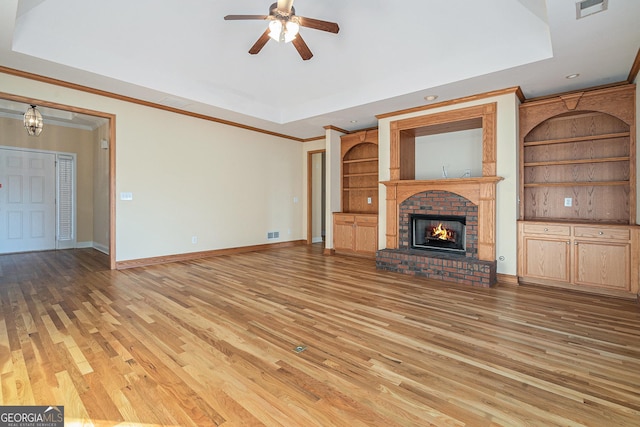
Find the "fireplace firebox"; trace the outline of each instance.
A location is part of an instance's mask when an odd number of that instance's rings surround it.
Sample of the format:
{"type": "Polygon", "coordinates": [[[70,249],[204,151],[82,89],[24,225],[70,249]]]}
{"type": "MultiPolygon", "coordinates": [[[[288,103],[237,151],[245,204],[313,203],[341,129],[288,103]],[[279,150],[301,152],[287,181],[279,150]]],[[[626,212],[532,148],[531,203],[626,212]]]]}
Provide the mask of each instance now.
{"type": "Polygon", "coordinates": [[[412,214],[410,217],[410,240],[412,249],[445,251],[464,254],[466,250],[466,216],[451,216],[412,214]]]}

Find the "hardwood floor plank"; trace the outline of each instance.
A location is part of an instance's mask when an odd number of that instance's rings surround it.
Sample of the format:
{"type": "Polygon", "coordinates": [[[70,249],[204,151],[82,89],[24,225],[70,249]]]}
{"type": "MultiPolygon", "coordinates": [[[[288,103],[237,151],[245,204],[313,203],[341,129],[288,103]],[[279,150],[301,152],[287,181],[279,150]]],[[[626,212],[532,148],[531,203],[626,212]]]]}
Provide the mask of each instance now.
{"type": "Polygon", "coordinates": [[[301,246],[114,271],[107,270],[107,257],[91,249],[0,255],[0,402],[4,404],[64,405],[67,422],[86,422],[94,425],[185,426],[510,426],[637,426],[640,419],[640,306],[631,301],[528,286],[501,285],[490,289],[465,287],[376,270],[373,259],[324,255],[321,246],[301,246]],[[293,350],[300,345],[307,347],[298,353],[293,350]]]}

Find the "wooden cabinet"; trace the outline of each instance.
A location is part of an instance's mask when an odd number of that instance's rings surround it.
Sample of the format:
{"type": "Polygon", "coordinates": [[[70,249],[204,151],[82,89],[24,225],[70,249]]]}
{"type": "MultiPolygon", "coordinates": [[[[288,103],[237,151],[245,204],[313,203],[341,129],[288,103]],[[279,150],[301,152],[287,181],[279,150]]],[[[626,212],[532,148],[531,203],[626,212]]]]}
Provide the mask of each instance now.
{"type": "Polygon", "coordinates": [[[334,213],[334,249],[339,252],[374,256],[377,250],[378,218],[377,214],[362,214],[334,213]]]}
{"type": "Polygon", "coordinates": [[[518,275],[520,282],[545,284],[609,294],[629,296],[638,293],[638,228],[636,224],[636,196],[635,85],[621,85],[614,87],[562,95],[526,102],[520,106],[520,195],[518,275]]]}
{"type": "Polygon", "coordinates": [[[638,293],[638,258],[637,251],[640,227],[636,226],[609,225],[587,226],[581,223],[566,223],[562,224],[524,221],[518,221],[519,245],[518,274],[520,282],[557,286],[580,290],[620,296],[632,297],[638,293]]]}
{"type": "Polygon", "coordinates": [[[522,258],[520,265],[522,269],[518,276],[524,277],[553,280],[565,283],[570,283],[570,262],[571,256],[570,227],[565,225],[521,223],[521,238],[522,258]]]}
{"type": "Polygon", "coordinates": [[[377,250],[378,214],[378,130],[367,130],[345,135],[341,139],[341,191],[342,213],[334,213],[334,249],[338,252],[374,256],[377,250]]]}

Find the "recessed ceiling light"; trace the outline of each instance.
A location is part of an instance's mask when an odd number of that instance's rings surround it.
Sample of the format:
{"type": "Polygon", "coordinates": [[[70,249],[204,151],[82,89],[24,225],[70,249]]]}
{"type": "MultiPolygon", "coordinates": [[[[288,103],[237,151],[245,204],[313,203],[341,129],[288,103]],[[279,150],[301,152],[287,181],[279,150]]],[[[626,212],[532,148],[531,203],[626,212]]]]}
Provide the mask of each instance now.
{"type": "Polygon", "coordinates": [[[424,99],[427,101],[433,101],[439,97],[436,95],[429,95],[424,97],[424,99]]]}
{"type": "Polygon", "coordinates": [[[577,73],[573,73],[575,74],[570,74],[564,77],[567,79],[572,79],[576,78],[581,74],[577,73]]]}

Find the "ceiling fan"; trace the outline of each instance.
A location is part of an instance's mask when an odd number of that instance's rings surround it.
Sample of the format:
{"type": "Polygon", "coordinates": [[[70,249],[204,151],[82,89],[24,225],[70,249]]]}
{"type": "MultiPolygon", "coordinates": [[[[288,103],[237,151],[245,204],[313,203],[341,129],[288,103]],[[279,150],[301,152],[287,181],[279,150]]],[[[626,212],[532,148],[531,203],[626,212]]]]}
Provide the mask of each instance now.
{"type": "Polygon", "coordinates": [[[279,42],[291,42],[299,53],[303,60],[307,60],[311,58],[313,54],[299,33],[299,27],[305,27],[328,32],[335,33],[339,33],[339,26],[335,23],[296,15],[293,6],[294,0],[280,0],[272,4],[269,9],[269,15],[228,15],[223,18],[226,20],[266,20],[270,21],[269,26],[263,34],[258,39],[249,51],[250,55],[259,53],[269,40],[271,38],[279,42]]]}

